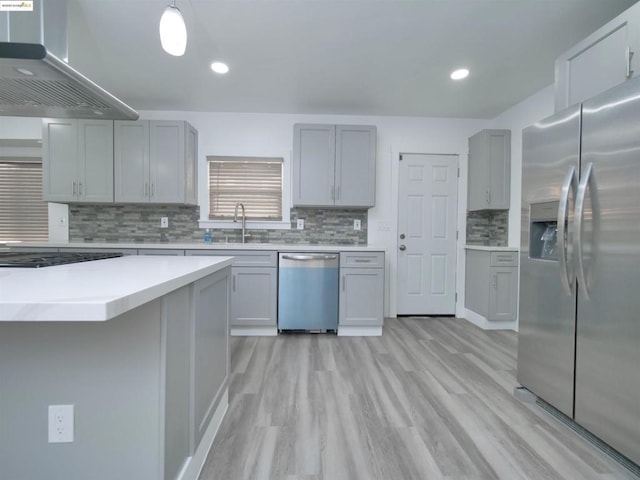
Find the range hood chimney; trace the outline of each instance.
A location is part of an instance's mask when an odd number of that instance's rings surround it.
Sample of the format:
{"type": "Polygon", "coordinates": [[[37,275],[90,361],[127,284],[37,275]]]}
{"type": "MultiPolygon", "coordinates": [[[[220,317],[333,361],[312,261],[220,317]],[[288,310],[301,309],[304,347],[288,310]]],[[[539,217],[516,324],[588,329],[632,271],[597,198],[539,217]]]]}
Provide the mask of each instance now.
{"type": "Polygon", "coordinates": [[[138,119],[138,113],[130,107],[71,67],[66,63],[67,53],[67,17],[66,0],[49,1],[45,7],[43,0],[34,0],[33,11],[22,11],[0,12],[0,116],[134,120],[138,119]]]}

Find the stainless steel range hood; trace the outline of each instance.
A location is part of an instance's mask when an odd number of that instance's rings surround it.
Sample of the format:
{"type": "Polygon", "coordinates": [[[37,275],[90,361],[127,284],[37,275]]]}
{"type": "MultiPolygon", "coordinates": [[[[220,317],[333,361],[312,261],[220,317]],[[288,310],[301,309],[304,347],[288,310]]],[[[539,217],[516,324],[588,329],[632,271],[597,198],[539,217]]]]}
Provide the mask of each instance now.
{"type": "Polygon", "coordinates": [[[0,12],[0,78],[0,116],[10,116],[130,120],[135,120],[139,117],[136,111],[71,67],[67,63],[46,48],[50,44],[62,58],[66,57],[66,2],[58,0],[49,13],[41,1],[34,1],[34,10],[29,12],[0,12]]]}

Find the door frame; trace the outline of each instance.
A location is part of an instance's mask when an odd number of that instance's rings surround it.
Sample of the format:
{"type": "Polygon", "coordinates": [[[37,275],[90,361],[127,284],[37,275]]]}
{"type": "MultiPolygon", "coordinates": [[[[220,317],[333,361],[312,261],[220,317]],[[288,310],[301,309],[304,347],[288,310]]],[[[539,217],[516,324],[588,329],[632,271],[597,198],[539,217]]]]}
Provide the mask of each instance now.
{"type": "Polygon", "coordinates": [[[456,241],[456,264],[455,287],[457,295],[455,302],[455,317],[464,316],[462,311],[464,286],[464,272],[460,271],[461,261],[464,257],[464,244],[466,232],[466,217],[464,213],[466,209],[466,183],[461,189],[461,180],[466,174],[466,163],[461,161],[462,154],[455,152],[418,152],[402,149],[398,150],[392,149],[391,156],[392,161],[391,176],[391,190],[392,209],[395,221],[391,222],[390,226],[392,238],[389,244],[388,260],[389,264],[389,284],[388,294],[389,316],[397,319],[398,271],[398,256],[399,238],[398,219],[399,197],[400,193],[399,184],[400,177],[399,172],[400,155],[408,154],[429,155],[439,155],[456,156],[458,168],[457,185],[457,198],[458,206],[455,220],[457,228],[458,237],[456,241]]]}

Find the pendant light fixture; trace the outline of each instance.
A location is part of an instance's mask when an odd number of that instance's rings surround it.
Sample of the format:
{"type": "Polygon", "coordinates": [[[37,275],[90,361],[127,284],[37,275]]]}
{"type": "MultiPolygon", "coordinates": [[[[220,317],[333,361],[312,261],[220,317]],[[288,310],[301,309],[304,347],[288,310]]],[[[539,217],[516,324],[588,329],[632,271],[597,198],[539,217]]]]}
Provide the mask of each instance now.
{"type": "Polygon", "coordinates": [[[172,0],[171,5],[167,6],[160,20],[159,30],[162,47],[169,54],[175,56],[182,56],[185,52],[187,41],[187,34],[185,22],[180,11],[175,5],[175,0],[172,0]]]}

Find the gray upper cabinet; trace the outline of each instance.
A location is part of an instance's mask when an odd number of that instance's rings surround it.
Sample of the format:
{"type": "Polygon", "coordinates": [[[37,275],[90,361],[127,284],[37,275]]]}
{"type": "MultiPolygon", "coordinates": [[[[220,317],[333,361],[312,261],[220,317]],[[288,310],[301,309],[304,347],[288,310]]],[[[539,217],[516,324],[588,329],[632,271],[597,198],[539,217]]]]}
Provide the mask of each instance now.
{"type": "Polygon", "coordinates": [[[294,129],[293,181],[293,206],[344,207],[353,207],[368,208],[375,205],[376,126],[338,125],[295,124],[294,129]]]}
{"type": "Polygon", "coordinates": [[[113,120],[43,119],[43,197],[44,201],[61,202],[112,203],[114,199],[113,180],[113,120]]]}
{"type": "Polygon", "coordinates": [[[571,105],[583,101],[624,82],[638,73],[640,56],[640,2],[627,10],[557,58],[555,65],[555,111],[559,111],[571,105]]]}
{"type": "Polygon", "coordinates": [[[467,209],[471,211],[482,210],[502,210],[509,209],[510,203],[510,175],[511,153],[511,135],[509,130],[482,130],[469,139],[468,190],[467,209]]]}
{"type": "Polygon", "coordinates": [[[115,148],[115,202],[120,203],[159,203],[196,204],[197,166],[197,131],[185,121],[141,121],[116,121],[114,142],[115,148]]]}

